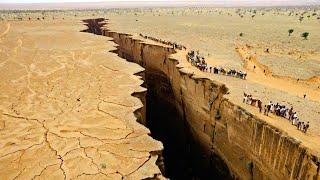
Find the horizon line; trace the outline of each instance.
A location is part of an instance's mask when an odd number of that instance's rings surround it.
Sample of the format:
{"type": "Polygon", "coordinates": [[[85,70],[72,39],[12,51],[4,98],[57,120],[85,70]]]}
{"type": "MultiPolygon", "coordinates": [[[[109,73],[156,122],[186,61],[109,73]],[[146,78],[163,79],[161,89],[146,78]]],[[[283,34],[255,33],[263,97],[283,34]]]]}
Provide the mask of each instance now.
{"type": "Polygon", "coordinates": [[[279,2],[279,1],[273,3],[259,2],[261,3],[249,2],[231,2],[221,1],[217,2],[211,1],[196,1],[192,0],[190,1],[186,0],[170,1],[166,0],[154,1],[150,1],[136,0],[132,1],[124,0],[117,1],[113,0],[109,1],[103,1],[99,1],[91,2],[43,2],[21,3],[0,3],[0,10],[43,10],[60,9],[64,10],[69,9],[102,9],[125,8],[143,8],[170,7],[174,8],[179,7],[215,7],[219,8],[226,7],[224,8],[249,7],[302,7],[319,6],[320,2],[305,2],[303,3],[299,2],[283,3],[283,1],[279,2]]]}

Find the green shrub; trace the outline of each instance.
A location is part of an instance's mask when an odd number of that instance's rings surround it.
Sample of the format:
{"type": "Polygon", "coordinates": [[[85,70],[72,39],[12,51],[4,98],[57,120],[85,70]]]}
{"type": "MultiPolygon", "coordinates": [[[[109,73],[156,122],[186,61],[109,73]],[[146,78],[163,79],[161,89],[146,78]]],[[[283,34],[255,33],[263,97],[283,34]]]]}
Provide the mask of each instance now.
{"type": "Polygon", "coordinates": [[[294,29],[290,29],[288,30],[289,36],[294,32],[294,29]]]}
{"type": "Polygon", "coordinates": [[[308,36],[309,36],[309,32],[305,32],[301,34],[301,38],[302,36],[306,41],[308,36]]]}

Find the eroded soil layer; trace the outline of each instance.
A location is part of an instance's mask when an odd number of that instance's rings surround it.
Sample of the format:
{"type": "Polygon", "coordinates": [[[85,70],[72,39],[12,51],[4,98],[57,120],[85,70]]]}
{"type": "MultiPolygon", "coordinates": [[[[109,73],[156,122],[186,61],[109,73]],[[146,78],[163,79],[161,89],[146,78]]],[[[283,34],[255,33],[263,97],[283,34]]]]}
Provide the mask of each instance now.
{"type": "MultiPolygon", "coordinates": [[[[179,111],[176,106],[174,94],[170,80],[163,72],[156,69],[152,69],[146,68],[143,78],[147,87],[146,102],[146,109],[147,115],[146,122],[143,123],[151,130],[152,136],[164,143],[163,159],[164,163],[163,172],[165,176],[171,179],[231,179],[231,178],[228,168],[222,159],[215,154],[212,154],[212,160],[211,165],[204,160],[205,156],[201,155],[206,153],[206,148],[199,144],[198,139],[193,136],[188,123],[179,111]]],[[[89,20],[85,20],[88,26],[87,32],[101,35],[101,28],[106,22],[101,19],[93,19],[89,20]]],[[[131,62],[136,62],[133,56],[124,51],[122,47],[118,46],[117,50],[112,52],[116,53],[121,57],[126,59],[131,62]]],[[[166,55],[173,53],[175,52],[171,49],[166,55]]],[[[142,63],[142,67],[147,65],[142,63]]]]}
{"type": "Polygon", "coordinates": [[[81,32],[85,27],[81,20],[48,22],[32,21],[11,22],[6,24],[7,29],[2,34],[0,38],[0,162],[0,179],[139,179],[159,177],[161,173],[156,163],[158,156],[163,148],[162,143],[153,139],[149,135],[150,131],[135,120],[144,121],[145,113],[143,103],[133,95],[138,96],[146,93],[146,89],[140,86],[143,82],[136,73],[143,71],[141,67],[133,63],[128,62],[109,51],[115,50],[113,42],[107,42],[111,38],[81,32]]]}
{"type": "MultiPolygon", "coordinates": [[[[201,167],[217,170],[222,174],[227,173],[234,178],[247,179],[319,179],[319,149],[307,146],[298,139],[292,137],[285,131],[266,122],[266,120],[255,115],[249,110],[243,108],[225,95],[228,91],[225,85],[201,75],[192,69],[188,68],[184,52],[176,52],[171,48],[135,39],[131,35],[113,32],[105,28],[102,30],[102,34],[113,38],[115,42],[119,45],[118,50],[122,54],[120,56],[145,67],[148,77],[148,73],[158,74],[152,77],[164,77],[168,82],[157,81],[157,78],[153,78],[153,82],[157,85],[158,98],[166,104],[173,104],[180,117],[184,122],[192,140],[196,140],[190,145],[202,151],[196,155],[201,163],[201,167]],[[225,164],[228,168],[223,168],[225,164]]],[[[146,76],[147,84],[150,80],[146,76]]]]}

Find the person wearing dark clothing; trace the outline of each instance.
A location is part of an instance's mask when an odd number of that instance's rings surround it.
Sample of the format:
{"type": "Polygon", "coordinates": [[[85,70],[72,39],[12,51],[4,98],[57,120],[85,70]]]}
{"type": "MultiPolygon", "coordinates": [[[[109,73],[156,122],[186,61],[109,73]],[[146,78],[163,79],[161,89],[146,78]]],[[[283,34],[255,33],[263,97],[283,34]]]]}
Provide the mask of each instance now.
{"type": "Polygon", "coordinates": [[[262,111],[262,103],[259,99],[258,102],[258,106],[260,114],[262,111]]]}
{"type": "Polygon", "coordinates": [[[306,133],[309,127],[309,121],[304,125],[303,132],[306,133]]]}
{"type": "Polygon", "coordinates": [[[300,130],[301,122],[298,122],[297,127],[298,130],[300,130]]]}

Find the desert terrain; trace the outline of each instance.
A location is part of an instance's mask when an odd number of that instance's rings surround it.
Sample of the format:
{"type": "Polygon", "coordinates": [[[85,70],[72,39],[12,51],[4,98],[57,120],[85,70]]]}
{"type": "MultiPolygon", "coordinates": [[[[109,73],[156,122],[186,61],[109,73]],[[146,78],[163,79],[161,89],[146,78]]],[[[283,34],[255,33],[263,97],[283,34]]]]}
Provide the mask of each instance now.
{"type": "Polygon", "coordinates": [[[0,179],[123,179],[141,179],[155,176],[161,172],[156,164],[157,152],[162,150],[162,144],[149,136],[149,130],[137,122],[134,112],[144,106],[138,98],[133,97],[132,93],[142,93],[146,90],[140,86],[143,82],[135,74],[143,69],[135,64],[127,62],[109,51],[115,49],[113,42],[106,43],[110,38],[79,32],[87,28],[82,20],[73,18],[68,20],[44,21],[5,21],[0,23],[0,69],[1,73],[0,94],[0,179]]]}
{"type": "Polygon", "coordinates": [[[319,33],[320,27],[319,9],[290,8],[286,9],[246,9],[228,8],[224,9],[214,8],[181,8],[163,9],[159,8],[146,10],[116,10],[107,13],[110,30],[137,35],[140,33],[153,37],[174,42],[185,45],[190,50],[198,50],[205,58],[209,65],[245,71],[249,74],[247,81],[222,76],[212,75],[213,78],[225,83],[230,87],[230,95],[241,102],[243,92],[248,92],[261,99],[266,103],[270,101],[282,103],[295,108],[302,120],[312,123],[310,130],[311,134],[320,137],[320,65],[320,37],[319,33]],[[301,35],[304,32],[310,32],[307,41],[301,35]],[[288,29],[295,29],[289,37],[288,29]],[[300,23],[300,16],[306,16],[300,23]],[[258,67],[254,72],[253,66],[258,67]],[[306,100],[302,97],[306,93],[306,100]]]}
{"type": "Polygon", "coordinates": [[[137,122],[134,112],[144,106],[140,100],[131,95],[135,92],[144,92],[143,81],[135,74],[144,70],[139,65],[128,62],[111,52],[115,47],[109,38],[82,32],[87,27],[83,25],[83,19],[108,18],[106,28],[116,32],[130,34],[135,38],[151,44],[162,44],[141,38],[141,34],[186,45],[187,50],[178,51],[175,56],[183,59],[189,50],[198,50],[205,58],[208,65],[244,71],[248,73],[247,80],[202,72],[184,60],[180,65],[201,77],[206,77],[226,85],[228,89],[227,98],[268,123],[280,129],[310,149],[313,154],[320,156],[320,11],[318,7],[306,8],[160,8],[144,9],[122,9],[79,11],[27,11],[15,13],[1,12],[0,31],[0,67],[1,71],[0,96],[0,175],[6,179],[30,179],[34,178],[45,179],[49,174],[52,179],[75,178],[143,179],[161,174],[156,162],[158,154],[163,148],[161,143],[151,137],[148,129],[137,122]],[[300,131],[287,120],[273,115],[268,117],[258,112],[257,108],[242,103],[243,92],[249,93],[266,104],[270,101],[292,106],[302,121],[311,123],[307,133],[300,131]],[[305,32],[310,33],[306,40],[301,34],[305,32]],[[289,36],[288,29],[294,29],[289,36]]]}

